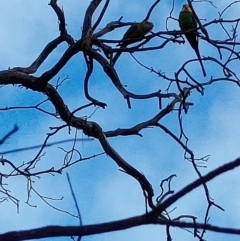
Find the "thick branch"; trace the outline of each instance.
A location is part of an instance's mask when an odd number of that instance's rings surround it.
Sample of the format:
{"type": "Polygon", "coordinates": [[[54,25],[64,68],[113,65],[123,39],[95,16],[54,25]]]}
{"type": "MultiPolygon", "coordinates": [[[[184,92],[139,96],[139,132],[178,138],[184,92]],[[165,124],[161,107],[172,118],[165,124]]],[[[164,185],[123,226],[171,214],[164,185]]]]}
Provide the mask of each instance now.
{"type": "Polygon", "coordinates": [[[92,16],[94,12],[97,8],[101,2],[103,0],[93,0],[90,4],[87,10],[86,11],[86,12],[83,24],[82,39],[86,37],[87,33],[89,32],[92,27],[92,16]]]}

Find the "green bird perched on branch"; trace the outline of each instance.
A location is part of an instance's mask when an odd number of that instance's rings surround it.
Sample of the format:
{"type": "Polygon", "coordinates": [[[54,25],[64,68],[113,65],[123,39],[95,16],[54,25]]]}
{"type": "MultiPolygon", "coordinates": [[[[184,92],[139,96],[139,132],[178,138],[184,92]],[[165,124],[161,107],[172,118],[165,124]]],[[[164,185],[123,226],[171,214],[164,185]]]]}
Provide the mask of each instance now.
{"type": "MultiPolygon", "coordinates": [[[[150,32],[153,28],[154,27],[153,23],[147,21],[143,21],[145,22],[138,23],[131,25],[124,35],[121,41],[121,43],[117,45],[123,48],[127,47],[127,45],[140,41],[144,38],[146,34],[150,32]]],[[[121,53],[122,52],[117,52],[113,59],[113,66],[119,57],[121,53]]]]}
{"type": "MultiPolygon", "coordinates": [[[[188,4],[184,4],[182,10],[179,15],[179,25],[182,31],[183,30],[189,30],[196,29],[197,27],[197,22],[193,15],[192,11],[189,5],[188,4]]],[[[195,51],[199,61],[202,68],[203,74],[205,78],[206,74],[201,58],[198,46],[198,38],[196,30],[191,32],[185,33],[185,37],[186,37],[191,46],[194,50],[195,51]]]]}

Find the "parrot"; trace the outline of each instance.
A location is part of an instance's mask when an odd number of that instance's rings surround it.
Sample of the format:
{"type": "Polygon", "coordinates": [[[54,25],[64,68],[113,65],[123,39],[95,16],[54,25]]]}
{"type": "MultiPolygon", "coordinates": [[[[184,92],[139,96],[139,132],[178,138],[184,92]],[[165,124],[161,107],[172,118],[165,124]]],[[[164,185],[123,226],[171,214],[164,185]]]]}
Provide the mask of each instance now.
{"type": "MultiPolygon", "coordinates": [[[[192,11],[189,5],[188,4],[184,4],[182,10],[179,15],[179,25],[182,31],[183,30],[187,30],[196,29],[197,27],[197,22],[193,15],[192,11]]],[[[195,52],[197,56],[201,66],[203,72],[204,78],[206,75],[206,73],[201,59],[199,50],[198,45],[198,37],[196,32],[187,32],[189,33],[185,33],[185,36],[188,41],[195,52]]]]}
{"type": "MultiPolygon", "coordinates": [[[[125,33],[122,39],[120,44],[116,45],[119,46],[122,48],[126,48],[127,46],[128,45],[142,40],[146,34],[150,32],[153,29],[154,25],[153,23],[147,21],[143,21],[143,22],[132,24],[129,28],[125,33]]],[[[119,56],[120,56],[121,52],[117,52],[113,59],[113,64],[115,63],[119,56]]]]}

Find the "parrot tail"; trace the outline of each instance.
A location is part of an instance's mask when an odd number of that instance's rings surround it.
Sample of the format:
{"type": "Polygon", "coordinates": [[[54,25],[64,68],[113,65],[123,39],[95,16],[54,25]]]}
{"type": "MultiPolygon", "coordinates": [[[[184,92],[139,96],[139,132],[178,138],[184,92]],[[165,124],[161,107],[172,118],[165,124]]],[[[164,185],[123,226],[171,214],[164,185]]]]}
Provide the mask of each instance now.
{"type": "Polygon", "coordinates": [[[198,41],[196,33],[186,33],[185,35],[192,48],[193,48],[197,56],[201,66],[204,77],[206,77],[206,73],[203,65],[199,51],[198,45],[198,41]]]}
{"type": "Polygon", "coordinates": [[[199,51],[198,47],[197,49],[196,47],[195,51],[201,66],[204,77],[206,77],[206,73],[203,65],[199,51]]]}

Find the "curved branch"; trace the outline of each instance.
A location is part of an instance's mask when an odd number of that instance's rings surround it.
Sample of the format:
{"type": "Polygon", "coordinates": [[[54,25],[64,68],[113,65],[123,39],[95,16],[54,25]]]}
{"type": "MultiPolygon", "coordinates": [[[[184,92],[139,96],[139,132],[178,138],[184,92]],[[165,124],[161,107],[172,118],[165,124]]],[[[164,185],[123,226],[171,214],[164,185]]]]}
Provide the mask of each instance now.
{"type": "Polygon", "coordinates": [[[132,166],[123,159],[111,146],[103,132],[98,128],[98,138],[103,148],[107,155],[111,157],[116,163],[119,167],[120,167],[128,174],[137,180],[140,184],[145,194],[147,194],[147,198],[149,206],[153,209],[155,208],[155,206],[152,199],[154,195],[154,193],[151,185],[144,175],[142,174],[138,171],[132,166]]]}
{"type": "Polygon", "coordinates": [[[84,39],[87,35],[89,31],[93,31],[91,30],[92,26],[92,16],[94,12],[97,8],[101,2],[103,0],[93,0],[90,4],[86,11],[86,12],[83,24],[83,28],[82,35],[81,39],[84,39]]]}
{"type": "MultiPolygon", "coordinates": [[[[1,145],[11,136],[16,132],[19,130],[18,126],[15,124],[12,130],[7,133],[1,140],[0,138],[0,145],[1,145]]],[[[1,156],[1,152],[0,154],[1,156]]]]}
{"type": "Polygon", "coordinates": [[[84,92],[87,99],[93,103],[93,104],[101,107],[104,108],[108,105],[95,99],[89,95],[88,88],[88,83],[93,70],[93,62],[92,58],[88,58],[90,57],[88,56],[84,53],[84,58],[87,66],[87,70],[86,75],[84,81],[84,92]]]}
{"type": "Polygon", "coordinates": [[[57,4],[57,0],[51,0],[49,4],[54,10],[57,15],[59,21],[59,25],[60,35],[68,34],[67,33],[65,19],[64,13],[63,12],[59,7],[57,4]]]}
{"type": "Polygon", "coordinates": [[[156,0],[156,1],[150,8],[144,20],[142,21],[147,21],[150,17],[151,13],[156,5],[162,0],[156,0]]]}
{"type": "Polygon", "coordinates": [[[47,83],[59,72],[72,57],[80,51],[82,50],[82,43],[84,43],[80,40],[78,41],[67,49],[63,55],[53,68],[47,71],[41,75],[38,79],[42,86],[46,86],[47,83]]]}
{"type": "Polygon", "coordinates": [[[120,135],[124,136],[131,135],[137,135],[141,136],[141,134],[139,132],[143,129],[147,128],[150,126],[158,126],[158,121],[168,114],[169,113],[174,109],[175,104],[181,101],[176,94],[176,97],[166,108],[162,110],[156,115],[152,118],[148,120],[138,124],[130,128],[126,129],[119,129],[112,131],[106,131],[105,134],[108,137],[114,137],[120,135]]]}
{"type": "Polygon", "coordinates": [[[164,97],[169,97],[172,95],[166,94],[161,94],[161,90],[159,90],[153,93],[142,95],[132,93],[126,90],[120,80],[117,74],[117,73],[111,64],[109,64],[107,60],[102,56],[96,52],[92,50],[90,54],[92,58],[93,58],[97,61],[99,62],[99,63],[102,67],[104,71],[111,80],[112,82],[119,91],[128,102],[128,107],[131,108],[129,99],[131,98],[136,99],[141,99],[158,98],[159,100],[164,97]]]}
{"type": "Polygon", "coordinates": [[[32,74],[36,72],[43,62],[44,62],[54,49],[56,49],[58,45],[65,41],[70,45],[71,45],[75,42],[74,41],[71,36],[67,34],[63,34],[55,39],[49,43],[47,45],[40,54],[34,62],[28,67],[22,68],[24,67],[16,67],[10,70],[16,71],[20,71],[28,74],[32,74]]]}
{"type": "Polygon", "coordinates": [[[157,216],[163,212],[163,211],[169,207],[179,199],[181,198],[192,191],[193,190],[200,186],[204,183],[208,182],[218,176],[235,168],[239,166],[240,166],[240,158],[237,159],[224,165],[223,165],[210,172],[204,176],[201,177],[195,181],[191,183],[175,194],[170,197],[155,208],[155,210],[151,211],[152,212],[148,214],[151,216],[157,216]]]}
{"type": "Polygon", "coordinates": [[[97,20],[92,28],[93,32],[94,31],[101,21],[106,11],[109,4],[110,0],[106,0],[105,4],[97,20]]]}

